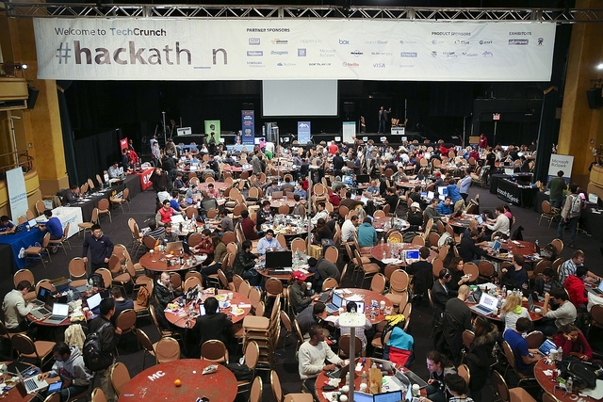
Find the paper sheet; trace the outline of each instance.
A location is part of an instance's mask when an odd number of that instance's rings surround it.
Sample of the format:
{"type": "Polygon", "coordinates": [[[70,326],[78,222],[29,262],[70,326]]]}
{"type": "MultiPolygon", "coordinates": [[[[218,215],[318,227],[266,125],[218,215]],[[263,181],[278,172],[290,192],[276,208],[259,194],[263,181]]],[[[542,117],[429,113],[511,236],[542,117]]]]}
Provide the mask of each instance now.
{"type": "Polygon", "coordinates": [[[580,395],[587,396],[588,396],[596,400],[603,398],[603,380],[597,379],[596,381],[596,385],[594,389],[583,389],[580,393],[580,395]]]}

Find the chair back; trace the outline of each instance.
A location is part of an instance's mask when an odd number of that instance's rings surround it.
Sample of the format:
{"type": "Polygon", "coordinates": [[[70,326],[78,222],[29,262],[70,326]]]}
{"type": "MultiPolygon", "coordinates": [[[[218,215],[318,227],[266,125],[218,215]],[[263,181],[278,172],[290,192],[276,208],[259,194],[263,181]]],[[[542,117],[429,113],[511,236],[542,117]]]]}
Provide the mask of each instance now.
{"type": "Polygon", "coordinates": [[[107,400],[105,395],[101,388],[96,388],[92,391],[91,398],[91,402],[107,402],[107,400]]]}
{"type": "Polygon", "coordinates": [[[129,332],[131,328],[135,326],[136,322],[136,317],[137,319],[136,312],[132,309],[126,309],[121,312],[118,316],[115,322],[116,323],[116,327],[120,328],[124,332],[129,332]]]}
{"type": "Polygon", "coordinates": [[[324,258],[328,261],[336,265],[339,257],[339,251],[337,247],[333,246],[329,246],[325,252],[324,258]]]}
{"type": "Polygon", "coordinates": [[[17,287],[18,283],[25,280],[27,281],[33,286],[35,282],[34,281],[34,276],[32,272],[28,269],[20,269],[14,274],[13,279],[13,283],[15,288],[17,287]]]}
{"type": "Polygon", "coordinates": [[[532,349],[536,349],[540,347],[544,341],[545,337],[543,333],[540,331],[535,330],[535,331],[530,332],[525,338],[526,341],[528,345],[528,348],[532,349]]]}
{"type": "Polygon", "coordinates": [[[238,291],[242,296],[247,297],[248,297],[249,293],[251,289],[249,282],[244,280],[239,286],[238,291]]]}
{"type": "Polygon", "coordinates": [[[222,239],[223,242],[228,245],[228,244],[232,242],[236,242],[236,235],[234,232],[228,231],[223,234],[222,239]]]}
{"type": "Polygon", "coordinates": [[[239,292],[240,287],[244,280],[240,275],[234,273],[232,281],[236,292],[239,292]]]}
{"type": "Polygon", "coordinates": [[[126,365],[120,362],[116,362],[111,368],[110,371],[110,375],[111,383],[115,391],[118,396],[120,395],[123,388],[130,380],[130,375],[126,365]]]}
{"type": "Polygon", "coordinates": [[[258,346],[257,342],[253,341],[249,341],[245,347],[244,358],[244,362],[247,367],[253,371],[255,370],[260,354],[259,346],[258,346]]]}
{"type": "Polygon", "coordinates": [[[464,273],[467,275],[471,275],[470,279],[469,279],[468,283],[472,283],[476,281],[478,279],[479,273],[479,269],[477,265],[475,263],[471,262],[465,262],[463,269],[464,273]]]}
{"type": "Polygon", "coordinates": [[[489,278],[495,275],[496,271],[493,263],[489,261],[485,260],[481,260],[478,265],[479,275],[482,277],[489,278]]]}
{"type": "Polygon", "coordinates": [[[275,297],[281,294],[283,290],[283,285],[281,281],[275,278],[270,278],[266,281],[265,285],[265,289],[267,293],[267,296],[271,297],[275,297]]]}
{"type": "Polygon", "coordinates": [[[422,247],[425,246],[425,240],[421,235],[417,235],[412,239],[411,244],[422,247]]]}
{"type": "Polygon", "coordinates": [[[100,211],[106,211],[109,209],[110,205],[109,200],[105,198],[103,198],[98,202],[97,206],[100,211]]]}
{"type": "MultiPolygon", "coordinates": [[[[218,269],[217,273],[221,286],[225,289],[227,289],[229,283],[227,278],[223,270],[222,269],[218,269]]],[[[224,257],[226,258],[229,256],[227,255],[224,257]]]]}
{"type": "Polygon", "coordinates": [[[514,354],[509,344],[505,341],[502,342],[503,350],[504,354],[510,367],[515,370],[515,359],[514,354]]]}
{"type": "Polygon", "coordinates": [[[384,211],[382,210],[378,210],[374,212],[373,217],[376,218],[385,218],[386,215],[384,211]]]}
{"type": "Polygon", "coordinates": [[[386,279],[384,275],[380,273],[377,273],[372,277],[370,286],[370,290],[377,293],[382,294],[385,288],[387,280],[386,279]]]}
{"type": "Polygon", "coordinates": [[[287,248],[286,242],[286,238],[285,238],[284,234],[281,233],[277,235],[276,238],[282,248],[285,249],[287,248]]]}
{"type": "Polygon", "coordinates": [[[558,255],[560,255],[563,250],[564,246],[563,240],[556,238],[551,241],[551,244],[556,248],[557,254],[558,255]]]}
{"type": "Polygon", "coordinates": [[[406,271],[400,269],[396,269],[392,274],[390,280],[390,293],[398,293],[405,292],[407,289],[409,281],[409,277],[406,271]]]}
{"type": "Polygon", "coordinates": [[[228,363],[228,352],[223,342],[219,340],[208,340],[202,344],[201,349],[201,355],[202,359],[214,362],[221,363],[228,363]]]}
{"type": "Polygon", "coordinates": [[[138,328],[135,331],[137,338],[138,342],[141,344],[144,349],[154,354],[155,350],[154,349],[153,344],[147,334],[142,330],[138,328]]]}
{"type": "Polygon", "coordinates": [[[256,308],[261,301],[262,298],[262,294],[260,290],[255,287],[251,287],[249,291],[248,296],[247,296],[250,301],[250,303],[252,306],[252,308],[256,308]]]}
{"type": "Polygon", "coordinates": [[[189,246],[193,247],[198,245],[202,240],[202,234],[200,233],[194,233],[189,236],[188,241],[189,246]]]}
{"type": "Polygon", "coordinates": [[[305,254],[306,250],[306,243],[304,239],[298,237],[298,238],[293,239],[291,243],[291,251],[294,253],[298,251],[304,252],[305,254]]]}
{"type": "Polygon", "coordinates": [[[600,325],[603,325],[603,305],[594,305],[591,309],[591,314],[592,320],[596,323],[600,325]]]}
{"type": "Polygon", "coordinates": [[[52,393],[45,398],[43,402],[61,402],[61,395],[59,392],[55,392],[53,393],[52,393]]]}
{"type": "Polygon", "coordinates": [[[473,341],[475,337],[475,335],[473,331],[467,329],[463,331],[462,335],[462,339],[464,347],[468,350],[470,348],[473,341]]]}
{"type": "Polygon", "coordinates": [[[457,371],[458,375],[462,377],[465,381],[466,385],[468,386],[470,382],[470,372],[468,367],[466,364],[462,364],[457,367],[457,371]]]}
{"type": "Polygon", "coordinates": [[[37,211],[39,215],[42,215],[46,208],[45,204],[44,204],[43,200],[38,200],[35,205],[37,211]]]}
{"type": "Polygon", "coordinates": [[[270,374],[270,382],[271,388],[273,392],[274,400],[277,402],[282,402],[283,400],[283,395],[280,380],[276,371],[271,369],[270,374]]]}
{"type": "Polygon", "coordinates": [[[443,261],[441,258],[437,257],[433,259],[432,264],[432,270],[433,276],[437,278],[438,277],[441,270],[444,269],[443,261]]]}
{"type": "Polygon", "coordinates": [[[17,352],[19,356],[24,355],[37,355],[36,347],[34,343],[29,336],[24,334],[18,333],[11,337],[12,346],[17,352]]]}
{"type": "Polygon", "coordinates": [[[491,383],[493,386],[494,390],[498,395],[500,399],[504,402],[508,402],[510,397],[509,392],[508,386],[507,386],[506,382],[501,374],[494,370],[493,369],[490,378],[491,383]]]}
{"type": "Polygon", "coordinates": [[[197,286],[201,286],[202,282],[202,280],[194,276],[191,276],[185,280],[183,290],[186,291],[197,286]]]}
{"type": "Polygon", "coordinates": [[[180,358],[180,346],[178,342],[173,338],[169,337],[163,337],[157,343],[155,347],[156,359],[159,364],[177,360],[181,359],[180,358]]]}
{"type": "Polygon", "coordinates": [[[262,381],[260,376],[256,376],[252,383],[252,385],[250,391],[250,397],[249,401],[252,402],[259,402],[262,400],[263,386],[262,381]]]}
{"type": "Polygon", "coordinates": [[[157,240],[154,238],[150,236],[144,236],[143,239],[143,243],[145,247],[150,250],[153,250],[157,244],[157,240]]]}
{"type": "Polygon", "coordinates": [[[338,281],[334,278],[328,278],[324,280],[322,286],[322,291],[325,291],[333,288],[338,286],[338,281]]]}
{"type": "MultiPolygon", "coordinates": [[[[347,357],[350,356],[351,340],[351,335],[342,335],[339,339],[338,343],[339,347],[339,355],[347,357]]],[[[355,356],[360,356],[362,353],[362,343],[360,339],[355,335],[355,346],[354,350],[355,352],[355,356]]]]}

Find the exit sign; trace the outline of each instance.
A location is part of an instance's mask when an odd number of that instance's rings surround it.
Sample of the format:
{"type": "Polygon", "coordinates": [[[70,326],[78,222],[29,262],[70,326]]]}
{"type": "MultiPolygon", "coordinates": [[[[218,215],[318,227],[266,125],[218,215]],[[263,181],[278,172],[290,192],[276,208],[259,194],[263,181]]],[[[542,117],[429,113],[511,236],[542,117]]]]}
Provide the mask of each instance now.
{"type": "Polygon", "coordinates": [[[500,119],[500,114],[498,113],[494,113],[493,116],[493,120],[495,121],[499,121],[500,119]]]}

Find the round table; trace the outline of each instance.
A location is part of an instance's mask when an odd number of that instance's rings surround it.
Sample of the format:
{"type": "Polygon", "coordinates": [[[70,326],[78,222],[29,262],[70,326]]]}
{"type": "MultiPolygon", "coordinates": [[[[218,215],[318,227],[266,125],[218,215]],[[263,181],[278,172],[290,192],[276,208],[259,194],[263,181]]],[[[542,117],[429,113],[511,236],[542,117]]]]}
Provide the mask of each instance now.
{"type": "MultiPolygon", "coordinates": [[[[176,258],[176,255],[169,255],[154,250],[146,253],[139,259],[139,263],[146,269],[150,271],[161,272],[167,272],[193,269],[207,259],[207,255],[201,255],[201,260],[200,261],[193,257],[193,263],[191,264],[186,263],[182,265],[179,262],[179,258],[176,258]],[[167,264],[167,258],[169,256],[171,261],[173,261],[169,267],[167,264]]],[[[185,261],[192,257],[190,256],[185,256],[185,261]]]]}
{"type": "Polygon", "coordinates": [[[222,182],[202,182],[204,183],[199,183],[198,186],[199,191],[207,191],[208,187],[210,183],[214,185],[214,188],[220,191],[222,191],[231,186],[230,184],[222,182]]]}
{"type": "Polygon", "coordinates": [[[450,226],[458,228],[467,228],[469,225],[469,221],[473,219],[477,219],[478,218],[476,217],[481,215],[473,214],[464,214],[457,218],[451,218],[446,221],[443,220],[443,222],[448,223],[450,226]]]}
{"type": "MultiPolygon", "coordinates": [[[[387,222],[391,223],[392,219],[391,217],[377,217],[373,219],[373,227],[379,232],[385,232],[384,226],[387,222]]],[[[410,226],[409,222],[403,219],[399,218],[394,218],[394,223],[391,228],[397,230],[404,231],[409,230],[410,226]]]]}
{"type": "MultiPolygon", "coordinates": [[[[394,247],[394,253],[398,255],[394,258],[398,258],[400,252],[406,250],[419,250],[421,246],[409,243],[391,243],[389,244],[379,244],[371,248],[370,251],[372,258],[373,258],[381,262],[383,261],[383,252],[387,253],[386,254],[386,260],[391,259],[391,248],[394,247]]],[[[430,262],[438,255],[435,251],[430,249],[430,255],[426,261],[430,262]]],[[[402,266],[407,266],[406,261],[397,260],[396,264],[402,266]]]]}
{"type": "MultiPolygon", "coordinates": [[[[24,388],[19,382],[18,377],[8,373],[0,374],[1,383],[8,379],[14,378],[16,382],[12,388],[6,392],[0,395],[0,399],[1,399],[13,402],[25,402],[32,401],[35,395],[35,394],[26,395],[24,388]]],[[[7,366],[14,362],[10,361],[5,361],[1,362],[7,366]]],[[[39,368],[28,363],[22,362],[20,363],[37,368],[39,368]]],[[[54,382],[54,379],[48,379],[54,382]]]]}
{"type": "Polygon", "coordinates": [[[501,240],[502,245],[501,250],[504,249],[508,251],[504,253],[495,254],[491,252],[488,253],[488,257],[498,260],[505,261],[511,261],[511,258],[509,257],[509,253],[521,255],[525,257],[527,256],[531,256],[527,261],[538,262],[541,258],[533,255],[536,251],[536,247],[534,243],[526,241],[506,240],[507,241],[501,240]]]}
{"type": "Polygon", "coordinates": [[[238,390],[237,381],[233,373],[220,364],[216,364],[218,368],[216,372],[206,375],[202,375],[203,369],[213,363],[200,359],[184,359],[156,365],[145,370],[134,377],[124,386],[118,400],[130,402],[147,399],[155,401],[194,401],[199,397],[205,396],[211,401],[234,401],[238,390]],[[174,385],[176,378],[183,382],[179,388],[174,385]]]}
{"type": "Polygon", "coordinates": [[[555,385],[559,385],[554,378],[545,374],[544,370],[552,370],[556,369],[556,365],[554,362],[551,364],[546,364],[546,359],[542,358],[534,365],[534,374],[538,383],[544,391],[556,397],[560,402],[571,402],[593,400],[595,400],[589,397],[582,397],[575,393],[565,394],[565,390],[561,389],[555,390],[555,385]]]}
{"type": "Polygon", "coordinates": [[[408,189],[414,189],[417,185],[422,186],[423,182],[419,180],[413,180],[411,181],[405,182],[399,181],[395,183],[396,186],[408,189]]]}
{"type": "MultiPolygon", "coordinates": [[[[372,309],[372,301],[375,300],[379,306],[383,300],[385,303],[385,312],[394,306],[388,298],[381,294],[367,289],[357,288],[337,288],[336,291],[343,291],[342,296],[344,300],[354,296],[359,296],[365,302],[365,315],[372,325],[375,325],[384,320],[386,314],[378,308],[375,309],[376,315],[373,319],[370,315],[372,309]]],[[[334,316],[339,316],[339,311],[330,314],[334,316]]],[[[344,305],[341,306],[345,309],[344,305]]]]}
{"type": "Polygon", "coordinates": [[[265,232],[269,229],[273,229],[275,236],[282,234],[287,237],[290,236],[303,236],[308,234],[308,230],[307,225],[309,222],[309,220],[304,220],[305,224],[299,225],[301,219],[287,216],[285,224],[277,217],[275,217],[272,223],[266,223],[261,226],[263,231],[265,232]]]}
{"type": "MultiPolygon", "coordinates": [[[[172,324],[181,328],[191,328],[196,322],[195,318],[189,316],[189,304],[182,309],[177,311],[165,311],[165,318],[172,324]]],[[[221,309],[221,312],[231,316],[232,323],[240,322],[251,310],[251,306],[247,307],[242,307],[243,313],[239,315],[231,315],[231,308],[221,309]]],[[[233,298],[231,301],[232,306],[241,304],[250,305],[250,300],[246,297],[236,292],[233,292],[233,298]]],[[[230,291],[226,290],[218,290],[218,300],[225,300],[230,291]]],[[[212,294],[205,294],[201,297],[203,302],[207,297],[213,296],[212,294]]],[[[199,315],[199,308],[197,307],[194,312],[199,315]]],[[[178,298],[173,301],[180,299],[178,298]]]]}

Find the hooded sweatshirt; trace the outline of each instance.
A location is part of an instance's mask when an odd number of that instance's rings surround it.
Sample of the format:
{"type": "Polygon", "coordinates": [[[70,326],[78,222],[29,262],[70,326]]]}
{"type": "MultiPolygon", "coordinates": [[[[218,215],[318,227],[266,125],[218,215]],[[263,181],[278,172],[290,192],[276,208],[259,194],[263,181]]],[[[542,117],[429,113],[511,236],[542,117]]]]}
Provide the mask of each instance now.
{"type": "Polygon", "coordinates": [[[49,377],[54,377],[59,376],[63,379],[68,379],[72,381],[72,385],[83,386],[88,386],[93,377],[85,366],[82,354],[77,346],[71,346],[70,349],[71,353],[69,357],[66,361],[55,361],[50,373],[49,377]]]}

